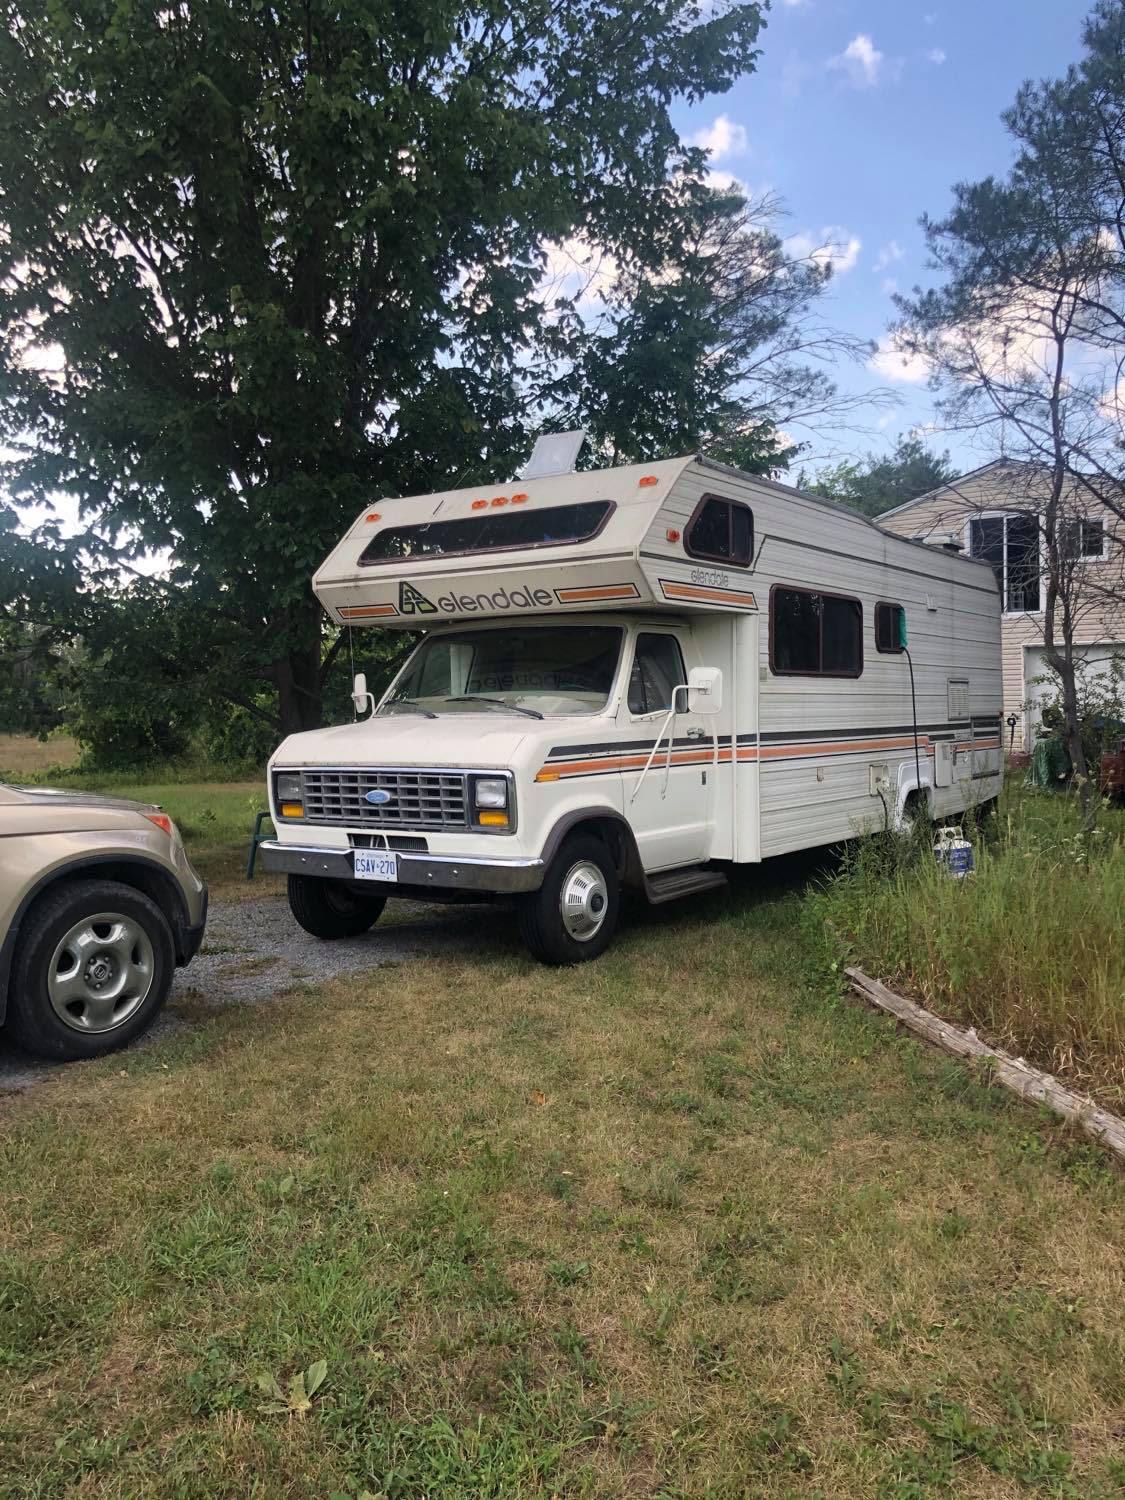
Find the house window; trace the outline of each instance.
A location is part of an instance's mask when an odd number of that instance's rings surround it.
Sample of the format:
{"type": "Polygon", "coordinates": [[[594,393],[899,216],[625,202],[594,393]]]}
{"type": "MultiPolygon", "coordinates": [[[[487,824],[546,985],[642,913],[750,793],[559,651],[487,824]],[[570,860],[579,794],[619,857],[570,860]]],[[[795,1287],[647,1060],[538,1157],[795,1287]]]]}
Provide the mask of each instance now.
{"type": "Polygon", "coordinates": [[[674,688],[686,684],[686,675],[679,643],[673,635],[645,633],[638,636],[630,678],[628,698],[629,711],[634,714],[648,714],[671,709],[674,688]]]}
{"type": "Polygon", "coordinates": [[[712,495],[705,495],[701,499],[685,529],[684,542],[685,551],[693,558],[736,566],[749,566],[753,551],[753,521],[751,509],[743,504],[712,495]]]}
{"type": "Polygon", "coordinates": [[[770,662],[774,675],[805,675],[857,677],[862,673],[862,607],[858,599],[797,588],[775,586],[771,591],[770,662]]]}
{"type": "Polygon", "coordinates": [[[904,650],[903,642],[905,630],[905,616],[903,606],[896,604],[881,602],[875,605],[875,640],[877,651],[884,653],[899,654],[904,650]]]}
{"type": "Polygon", "coordinates": [[[972,557],[988,561],[992,566],[1000,590],[1004,611],[1018,613],[1040,610],[1040,585],[1039,526],[1037,516],[1022,514],[1004,514],[971,519],[969,523],[969,550],[972,557]]]}
{"type": "Polygon", "coordinates": [[[1104,552],[1104,522],[1100,519],[1080,518],[1066,523],[1060,528],[1060,539],[1063,556],[1070,559],[1102,559],[1104,552]]]}

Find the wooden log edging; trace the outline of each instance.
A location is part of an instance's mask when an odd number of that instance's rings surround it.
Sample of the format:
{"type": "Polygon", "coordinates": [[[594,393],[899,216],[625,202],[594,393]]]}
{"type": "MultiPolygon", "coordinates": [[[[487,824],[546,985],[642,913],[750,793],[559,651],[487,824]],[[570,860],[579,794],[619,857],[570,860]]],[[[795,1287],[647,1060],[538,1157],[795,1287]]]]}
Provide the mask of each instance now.
{"type": "Polygon", "coordinates": [[[973,1030],[963,1030],[944,1021],[916,1003],[894,992],[856,967],[847,967],[845,971],[855,992],[878,1008],[890,1014],[912,1031],[951,1054],[963,1058],[988,1060],[994,1078],[1022,1098],[1047,1107],[1076,1125],[1096,1141],[1125,1159],[1125,1119],[1097,1106],[1093,1101],[1062,1086],[1053,1076],[1032,1067],[1023,1060],[983,1043],[973,1030]]]}

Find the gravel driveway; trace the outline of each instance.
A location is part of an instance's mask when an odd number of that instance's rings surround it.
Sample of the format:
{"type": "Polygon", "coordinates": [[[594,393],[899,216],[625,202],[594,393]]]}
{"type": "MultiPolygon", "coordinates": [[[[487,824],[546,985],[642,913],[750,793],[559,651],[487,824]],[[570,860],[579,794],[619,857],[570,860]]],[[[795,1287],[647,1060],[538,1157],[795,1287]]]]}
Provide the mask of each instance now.
{"type": "MultiPolygon", "coordinates": [[[[194,1000],[219,1007],[239,1003],[267,1001],[287,991],[318,984],[344,973],[395,963],[418,954],[465,953],[507,934],[511,917],[496,906],[442,907],[392,900],[382,921],[368,933],[356,939],[323,942],[306,934],[294,921],[284,898],[270,897],[259,900],[212,904],[203,949],[190,966],[177,971],[169,1003],[190,992],[194,1000]]],[[[0,1035],[0,1093],[24,1091],[62,1066],[42,1063],[12,1049],[0,1035]]],[[[186,1024],[166,1010],[136,1047],[153,1047],[186,1024]]]]}

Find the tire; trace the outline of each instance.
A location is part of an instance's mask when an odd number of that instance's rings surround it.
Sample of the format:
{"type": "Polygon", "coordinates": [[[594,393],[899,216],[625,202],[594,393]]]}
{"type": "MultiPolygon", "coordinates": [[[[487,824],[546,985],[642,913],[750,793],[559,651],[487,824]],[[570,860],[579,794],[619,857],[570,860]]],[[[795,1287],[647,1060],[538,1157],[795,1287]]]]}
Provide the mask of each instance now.
{"type": "Polygon", "coordinates": [[[128,1044],[148,1029],[165,1002],[176,966],[171,928],[162,910],[145,894],[115,881],[91,879],[66,883],[44,894],[32,907],[21,928],[13,960],[5,1029],[14,1041],[32,1053],[59,1061],[97,1057],[128,1044]]]}
{"type": "Polygon", "coordinates": [[[566,840],[550,866],[540,889],[523,897],[516,910],[522,942],[539,961],[552,966],[574,965],[598,958],[612,942],[618,923],[620,907],[619,880],[613,858],[604,842],[592,835],[578,834],[566,840]],[[569,905],[571,916],[564,918],[564,906],[569,905]]]}
{"type": "Polygon", "coordinates": [[[287,889],[291,912],[300,926],[312,936],[326,940],[332,940],[358,936],[368,931],[378,920],[386,903],[386,896],[357,890],[347,882],[290,873],[287,889]]]}

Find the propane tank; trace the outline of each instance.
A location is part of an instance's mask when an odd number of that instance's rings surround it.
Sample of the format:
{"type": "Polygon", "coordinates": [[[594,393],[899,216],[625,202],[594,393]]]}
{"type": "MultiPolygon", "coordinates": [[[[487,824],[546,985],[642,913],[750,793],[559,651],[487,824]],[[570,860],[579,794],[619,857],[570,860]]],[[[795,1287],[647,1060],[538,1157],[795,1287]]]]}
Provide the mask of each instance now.
{"type": "Polygon", "coordinates": [[[939,865],[950,876],[960,879],[974,872],[974,854],[971,842],[964,837],[961,825],[950,825],[940,828],[934,847],[934,855],[939,865]]]}

